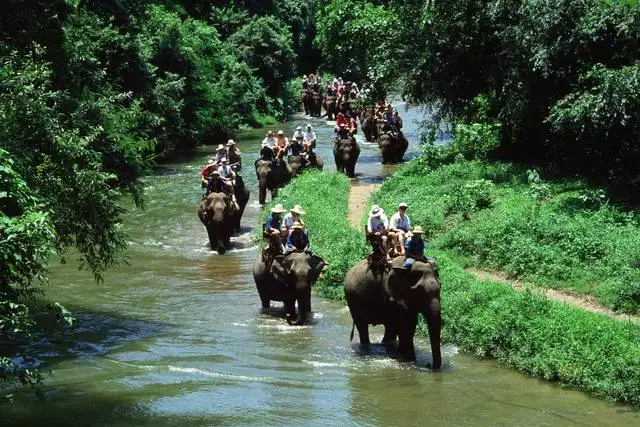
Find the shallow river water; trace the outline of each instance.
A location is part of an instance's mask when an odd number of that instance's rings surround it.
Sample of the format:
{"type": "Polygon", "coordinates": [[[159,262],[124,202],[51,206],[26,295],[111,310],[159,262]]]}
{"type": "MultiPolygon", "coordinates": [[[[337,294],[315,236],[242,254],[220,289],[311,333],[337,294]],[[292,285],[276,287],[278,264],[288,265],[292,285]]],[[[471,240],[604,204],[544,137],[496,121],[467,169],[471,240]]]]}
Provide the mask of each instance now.
{"type": "MultiPolygon", "coordinates": [[[[195,157],[159,167],[155,176],[145,179],[147,201],[146,210],[132,209],[126,216],[125,227],[130,235],[129,264],[107,272],[104,284],[97,285],[86,272],[79,272],[73,263],[52,266],[53,279],[47,295],[73,309],[79,322],[75,329],[38,342],[28,352],[55,373],[46,379],[44,401],[25,391],[17,394],[15,404],[0,404],[0,425],[330,425],[334,426],[487,425],[549,426],[568,425],[640,425],[640,413],[629,408],[609,403],[529,377],[458,351],[454,344],[446,344],[443,349],[444,370],[435,374],[424,368],[430,358],[428,341],[417,339],[417,364],[398,363],[376,345],[370,355],[359,355],[357,337],[350,343],[351,318],[345,304],[313,296],[313,322],[305,327],[288,327],[276,302],[269,314],[262,314],[250,269],[258,252],[250,236],[260,213],[252,164],[265,130],[248,132],[238,139],[245,166],[243,173],[252,193],[243,221],[243,234],[233,239],[233,249],[222,257],[208,250],[205,231],[195,213],[201,194],[197,174],[215,147],[203,147],[195,157]]],[[[393,171],[393,166],[381,166],[376,146],[364,146],[356,171],[361,182],[376,182],[393,171]]],[[[331,154],[331,126],[321,120],[313,120],[326,170],[335,170],[331,154]]],[[[417,141],[417,108],[404,111],[405,129],[414,149],[417,141]]],[[[294,127],[308,123],[300,116],[281,126],[290,136],[294,127]]],[[[383,328],[373,328],[372,341],[381,339],[383,328]]]]}

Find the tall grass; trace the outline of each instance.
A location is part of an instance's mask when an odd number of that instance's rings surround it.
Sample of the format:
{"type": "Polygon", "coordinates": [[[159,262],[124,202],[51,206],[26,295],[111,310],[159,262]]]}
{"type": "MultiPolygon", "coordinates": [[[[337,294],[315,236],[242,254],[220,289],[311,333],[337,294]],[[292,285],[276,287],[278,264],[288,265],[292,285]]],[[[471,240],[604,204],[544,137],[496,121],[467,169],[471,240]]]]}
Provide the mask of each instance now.
{"type": "Polygon", "coordinates": [[[636,313],[640,308],[640,215],[610,205],[602,194],[578,181],[568,182],[528,183],[525,171],[508,164],[486,164],[478,162],[458,162],[430,171],[421,167],[421,161],[414,161],[385,183],[373,201],[392,211],[401,200],[410,204],[408,213],[413,223],[425,226],[432,247],[455,252],[466,265],[503,271],[511,278],[520,278],[538,285],[593,295],[603,304],[615,310],[636,313]],[[540,194],[543,185],[546,194],[540,194]]]}
{"type": "Polygon", "coordinates": [[[304,209],[306,213],[303,217],[310,239],[312,251],[326,260],[329,266],[322,278],[318,283],[317,290],[320,295],[336,299],[343,299],[343,278],[349,268],[366,256],[367,250],[363,233],[350,226],[348,219],[348,204],[349,180],[344,175],[313,170],[307,170],[279,192],[278,198],[270,203],[265,209],[265,216],[276,203],[281,203],[288,209],[299,203],[304,209]]]}

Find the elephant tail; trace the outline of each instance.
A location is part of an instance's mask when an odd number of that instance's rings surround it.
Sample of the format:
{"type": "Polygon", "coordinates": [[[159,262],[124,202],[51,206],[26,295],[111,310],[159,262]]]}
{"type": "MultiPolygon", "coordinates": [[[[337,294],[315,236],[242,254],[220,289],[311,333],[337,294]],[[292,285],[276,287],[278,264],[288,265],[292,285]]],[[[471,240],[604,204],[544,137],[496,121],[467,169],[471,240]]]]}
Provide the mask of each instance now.
{"type": "Polygon", "coordinates": [[[355,325],[355,321],[353,321],[352,328],[350,335],[350,343],[353,340],[354,336],[355,325]]]}

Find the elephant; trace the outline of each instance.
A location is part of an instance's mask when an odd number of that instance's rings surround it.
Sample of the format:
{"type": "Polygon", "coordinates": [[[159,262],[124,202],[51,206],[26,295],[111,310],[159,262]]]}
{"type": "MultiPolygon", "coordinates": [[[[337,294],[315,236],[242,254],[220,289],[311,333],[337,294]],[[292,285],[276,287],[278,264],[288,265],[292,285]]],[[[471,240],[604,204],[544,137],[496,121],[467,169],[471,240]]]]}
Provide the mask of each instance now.
{"type": "Polygon", "coordinates": [[[378,142],[382,157],[382,163],[397,163],[401,162],[408,147],[408,141],[402,132],[398,131],[383,133],[378,137],[378,142]]]}
{"type": "Polygon", "coordinates": [[[290,174],[292,179],[296,177],[300,173],[304,170],[307,165],[305,164],[305,160],[302,155],[298,154],[299,155],[292,155],[288,156],[287,162],[291,172],[290,174]]]}
{"type": "Polygon", "coordinates": [[[327,120],[335,120],[337,112],[337,107],[336,103],[337,99],[335,95],[331,94],[327,94],[325,98],[324,103],[325,112],[327,120]]]}
{"type": "Polygon", "coordinates": [[[309,151],[308,156],[309,166],[307,167],[315,168],[321,170],[323,169],[324,163],[322,157],[317,154],[313,151],[309,151]]]}
{"type": "Polygon", "coordinates": [[[230,243],[230,238],[233,231],[234,223],[233,225],[234,218],[237,214],[237,207],[232,201],[230,196],[221,192],[212,192],[202,200],[197,212],[200,219],[205,226],[207,231],[211,250],[217,250],[219,254],[224,254],[229,247],[230,243]]]}
{"type": "Polygon", "coordinates": [[[300,101],[303,107],[305,114],[305,115],[309,115],[310,113],[311,91],[309,90],[305,82],[303,86],[303,88],[300,93],[300,101]]]}
{"type": "Polygon", "coordinates": [[[367,114],[366,116],[361,116],[361,127],[366,140],[366,141],[371,142],[375,141],[379,136],[379,131],[376,120],[375,116],[371,114],[367,114]]]}
{"type": "Polygon", "coordinates": [[[288,165],[285,161],[276,161],[268,159],[263,156],[255,162],[255,167],[259,188],[259,204],[265,205],[267,189],[271,192],[272,198],[277,196],[277,190],[287,184],[291,178],[291,171],[288,165]]]}
{"type": "Polygon", "coordinates": [[[308,314],[311,310],[311,287],[316,281],[326,266],[326,262],[320,257],[307,252],[296,251],[286,255],[277,255],[269,266],[263,259],[263,255],[259,254],[253,266],[253,274],[263,309],[269,308],[271,300],[284,302],[285,312],[287,323],[292,324],[301,325],[305,323],[308,314]],[[295,306],[296,300],[298,304],[297,317],[295,306]]]}
{"type": "Polygon", "coordinates": [[[318,90],[319,91],[313,91],[310,96],[311,100],[310,101],[310,110],[309,114],[313,117],[321,117],[321,112],[323,101],[323,97],[322,93],[318,90]]]}
{"type": "Polygon", "coordinates": [[[337,171],[344,173],[350,178],[355,177],[355,166],[360,153],[360,147],[355,138],[350,138],[346,139],[340,139],[334,143],[333,152],[337,171]]]}
{"type": "Polygon", "coordinates": [[[240,231],[240,227],[241,219],[250,196],[250,193],[248,189],[245,185],[242,177],[236,173],[234,185],[234,192],[238,206],[238,208],[233,218],[233,229],[236,233],[240,231]]]}
{"type": "Polygon", "coordinates": [[[423,314],[428,327],[432,356],[431,368],[437,370],[441,368],[441,353],[440,338],[441,326],[440,295],[440,283],[436,266],[431,262],[415,262],[410,270],[403,269],[405,257],[401,256],[393,259],[390,266],[387,264],[381,267],[376,265],[370,266],[369,261],[365,260],[359,262],[346,273],[344,284],[344,291],[348,306],[363,349],[369,348],[370,344],[368,330],[368,325],[384,324],[385,332],[382,344],[395,344],[398,337],[398,354],[407,361],[415,361],[415,351],[413,341],[419,313],[423,314]]]}

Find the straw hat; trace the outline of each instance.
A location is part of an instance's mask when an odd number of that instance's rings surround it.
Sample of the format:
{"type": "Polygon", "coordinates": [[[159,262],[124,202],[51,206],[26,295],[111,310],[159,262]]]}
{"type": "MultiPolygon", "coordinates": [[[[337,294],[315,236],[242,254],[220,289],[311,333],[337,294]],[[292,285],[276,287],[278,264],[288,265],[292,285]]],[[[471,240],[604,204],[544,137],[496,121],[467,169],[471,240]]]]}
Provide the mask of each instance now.
{"type": "Polygon", "coordinates": [[[222,144],[219,144],[217,148],[217,150],[224,150],[225,148],[226,147],[222,144]]]}
{"type": "Polygon", "coordinates": [[[269,130],[267,133],[267,136],[272,135],[273,135],[273,130],[269,130]]]}
{"type": "Polygon", "coordinates": [[[401,208],[408,208],[408,206],[405,202],[401,202],[398,206],[399,210],[401,208]]]}
{"type": "Polygon", "coordinates": [[[207,163],[207,165],[211,165],[214,164],[214,160],[213,159],[209,159],[207,163]]]}
{"type": "Polygon", "coordinates": [[[300,222],[296,221],[291,227],[291,229],[304,229],[304,227],[300,222]]]}
{"type": "Polygon", "coordinates": [[[279,135],[284,135],[284,132],[282,130],[278,130],[277,135],[281,136],[279,135]]]}
{"type": "Polygon", "coordinates": [[[276,204],[271,210],[271,212],[276,213],[281,213],[285,212],[284,206],[281,204],[276,204]]]}
{"type": "Polygon", "coordinates": [[[373,205],[370,212],[369,213],[369,217],[380,217],[382,212],[381,208],[377,205],[373,205]]]}
{"type": "Polygon", "coordinates": [[[227,146],[231,146],[236,144],[236,143],[233,139],[229,139],[227,143],[227,146]]]}
{"type": "Polygon", "coordinates": [[[297,204],[292,208],[291,207],[290,212],[295,213],[299,215],[303,215],[306,213],[301,206],[302,205],[297,204]]]}
{"type": "Polygon", "coordinates": [[[313,128],[311,124],[307,124],[306,127],[307,130],[313,130],[313,128]]]}
{"type": "Polygon", "coordinates": [[[418,225],[417,225],[413,228],[412,233],[413,234],[423,234],[424,232],[422,227],[418,225]]]}
{"type": "Polygon", "coordinates": [[[302,126],[298,126],[297,125],[296,130],[302,130],[302,126]]]}

